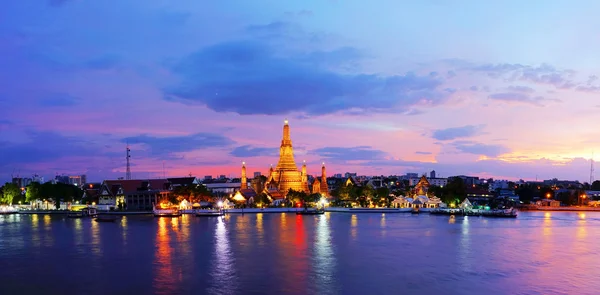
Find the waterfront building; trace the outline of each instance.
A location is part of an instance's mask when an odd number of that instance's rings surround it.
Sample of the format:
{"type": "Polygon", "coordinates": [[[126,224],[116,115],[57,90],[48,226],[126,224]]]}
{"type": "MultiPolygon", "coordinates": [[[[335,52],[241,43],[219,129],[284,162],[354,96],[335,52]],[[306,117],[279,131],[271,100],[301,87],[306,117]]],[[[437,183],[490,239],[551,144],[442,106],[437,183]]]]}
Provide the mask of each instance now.
{"type": "Polygon", "coordinates": [[[102,183],[98,203],[98,207],[105,210],[113,210],[120,208],[131,210],[152,210],[153,206],[159,204],[162,200],[167,200],[171,190],[170,182],[166,179],[151,179],[149,180],[106,180],[102,183]]]}
{"type": "Polygon", "coordinates": [[[426,176],[424,174],[416,184],[410,196],[407,197],[401,196],[398,197],[392,201],[392,206],[396,208],[405,208],[409,207],[416,208],[432,208],[445,207],[445,204],[437,197],[428,191],[430,184],[426,176]]]}

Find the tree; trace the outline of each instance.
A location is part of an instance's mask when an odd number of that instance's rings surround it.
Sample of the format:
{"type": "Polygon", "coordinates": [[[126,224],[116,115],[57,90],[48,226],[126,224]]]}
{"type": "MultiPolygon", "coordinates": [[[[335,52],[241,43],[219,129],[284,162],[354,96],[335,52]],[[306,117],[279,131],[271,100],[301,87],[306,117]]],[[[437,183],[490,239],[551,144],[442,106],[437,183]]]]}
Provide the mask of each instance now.
{"type": "Polygon", "coordinates": [[[597,180],[593,182],[591,186],[591,190],[598,190],[596,191],[600,190],[600,180],[597,180]]]}
{"type": "Polygon", "coordinates": [[[536,189],[530,185],[524,184],[525,185],[521,185],[515,190],[515,194],[519,196],[520,200],[526,203],[528,203],[533,200],[534,197],[536,193],[536,189]]]}
{"type": "Polygon", "coordinates": [[[258,193],[254,198],[254,204],[255,204],[260,207],[267,206],[270,202],[268,196],[264,193],[258,193]]]}
{"type": "Polygon", "coordinates": [[[3,187],[2,192],[2,196],[0,196],[0,203],[2,204],[6,204],[10,205],[12,204],[14,199],[18,199],[21,193],[21,191],[20,187],[15,184],[11,183],[6,183],[3,187]]]}
{"type": "Polygon", "coordinates": [[[26,202],[31,202],[40,199],[40,187],[41,185],[37,182],[31,182],[26,188],[26,202]]]}

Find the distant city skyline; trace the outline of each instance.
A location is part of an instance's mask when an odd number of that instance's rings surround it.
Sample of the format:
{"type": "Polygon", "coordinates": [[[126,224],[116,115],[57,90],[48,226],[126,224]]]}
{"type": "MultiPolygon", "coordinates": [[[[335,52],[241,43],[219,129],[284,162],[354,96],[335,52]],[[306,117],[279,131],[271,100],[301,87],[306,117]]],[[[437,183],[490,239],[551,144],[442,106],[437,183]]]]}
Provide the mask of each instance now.
{"type": "Polygon", "coordinates": [[[267,173],[270,164],[276,164],[283,119],[289,119],[297,165],[306,160],[309,175],[319,175],[321,163],[325,161],[329,175],[354,171],[360,175],[397,175],[435,171],[444,176],[467,175],[513,180],[565,179],[589,182],[592,153],[599,154],[600,66],[595,49],[600,47],[595,28],[600,27],[600,19],[596,16],[600,3],[586,0],[585,4],[510,1],[494,2],[432,0],[410,3],[391,1],[323,1],[212,3],[185,1],[167,4],[157,0],[110,1],[38,0],[6,2],[0,15],[0,81],[5,81],[0,89],[0,180],[8,181],[13,173],[25,178],[37,173],[48,180],[56,174],[87,175],[90,182],[126,176],[126,145],[130,144],[132,178],[197,176],[226,174],[238,177],[243,160],[249,172],[267,173]]]}

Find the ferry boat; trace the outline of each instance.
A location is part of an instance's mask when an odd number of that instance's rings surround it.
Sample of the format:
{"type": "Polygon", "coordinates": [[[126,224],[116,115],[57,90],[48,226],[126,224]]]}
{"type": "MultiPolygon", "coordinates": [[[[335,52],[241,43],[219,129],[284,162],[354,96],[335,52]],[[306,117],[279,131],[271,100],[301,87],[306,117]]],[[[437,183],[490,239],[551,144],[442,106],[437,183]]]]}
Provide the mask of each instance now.
{"type": "Polygon", "coordinates": [[[213,217],[224,216],[224,212],[221,210],[217,211],[197,211],[195,212],[195,216],[200,217],[213,217]]]}
{"type": "Polygon", "coordinates": [[[182,214],[179,209],[173,208],[156,208],[154,205],[153,207],[153,215],[156,217],[178,217],[182,215],[182,214]]]}
{"type": "Polygon", "coordinates": [[[301,211],[296,211],[296,215],[320,215],[325,213],[325,211],[323,210],[318,210],[320,209],[314,210],[310,210],[306,209],[301,211]]]}
{"type": "Polygon", "coordinates": [[[18,213],[18,212],[17,208],[10,206],[0,206],[0,215],[14,214],[18,213]]]}
{"type": "Polygon", "coordinates": [[[67,217],[70,218],[76,218],[91,217],[95,217],[97,216],[97,212],[96,208],[88,207],[86,208],[84,208],[78,211],[70,211],[67,213],[67,217]]]}

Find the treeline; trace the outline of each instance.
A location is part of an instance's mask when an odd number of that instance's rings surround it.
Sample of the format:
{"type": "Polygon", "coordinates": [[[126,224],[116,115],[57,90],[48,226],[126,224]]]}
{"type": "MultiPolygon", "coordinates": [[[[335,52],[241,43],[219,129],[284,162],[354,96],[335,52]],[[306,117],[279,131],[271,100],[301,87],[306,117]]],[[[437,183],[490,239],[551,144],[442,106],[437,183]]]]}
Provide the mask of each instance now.
{"type": "Polygon", "coordinates": [[[32,182],[27,187],[21,188],[15,184],[11,183],[5,183],[5,185],[0,188],[1,193],[0,196],[0,204],[11,204],[26,203],[38,200],[51,199],[55,201],[57,200],[65,202],[72,202],[81,200],[83,194],[83,190],[77,186],[61,183],[52,184],[54,183],[48,182],[41,184],[36,182],[32,182]]]}

